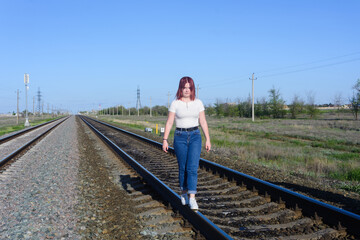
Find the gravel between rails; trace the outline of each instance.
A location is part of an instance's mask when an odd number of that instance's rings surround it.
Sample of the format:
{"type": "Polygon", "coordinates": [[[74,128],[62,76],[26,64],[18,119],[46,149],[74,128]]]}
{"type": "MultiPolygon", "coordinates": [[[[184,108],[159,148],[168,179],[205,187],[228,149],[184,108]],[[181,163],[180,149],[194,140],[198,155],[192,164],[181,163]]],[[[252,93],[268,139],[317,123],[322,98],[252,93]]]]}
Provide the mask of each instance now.
{"type": "Polygon", "coordinates": [[[49,239],[53,238],[62,239],[79,239],[76,229],[76,217],[73,213],[77,202],[77,195],[76,184],[78,180],[77,175],[77,171],[79,163],[79,155],[77,149],[77,143],[76,128],[73,117],[63,123],[31,149],[16,162],[10,166],[4,174],[1,174],[0,191],[0,201],[1,205],[0,212],[0,239],[49,239]]]}
{"type": "Polygon", "coordinates": [[[127,198],[126,191],[121,187],[121,183],[110,172],[115,166],[115,158],[110,156],[111,152],[102,148],[94,137],[89,137],[89,133],[72,116],[56,128],[9,167],[4,173],[0,174],[0,239],[144,239],[145,237],[141,235],[132,204],[127,198]]]}
{"type": "Polygon", "coordinates": [[[8,141],[0,145],[0,159],[2,159],[10,154],[30,141],[43,133],[61,121],[63,121],[63,119],[61,119],[54,122],[39,128],[33,130],[15,138],[8,141]]]}

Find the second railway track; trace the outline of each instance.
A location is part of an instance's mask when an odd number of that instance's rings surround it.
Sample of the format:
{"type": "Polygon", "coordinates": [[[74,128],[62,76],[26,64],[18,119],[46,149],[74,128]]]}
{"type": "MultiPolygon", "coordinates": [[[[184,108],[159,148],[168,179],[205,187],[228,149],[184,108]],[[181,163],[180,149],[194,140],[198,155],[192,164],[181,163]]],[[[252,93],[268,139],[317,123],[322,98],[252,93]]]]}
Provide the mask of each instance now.
{"type": "Polygon", "coordinates": [[[22,131],[6,137],[0,139],[0,167],[2,168],[22,152],[36,142],[42,138],[53,129],[67,119],[62,118],[60,119],[56,119],[34,127],[26,129],[22,131]]]}
{"type": "MultiPolygon", "coordinates": [[[[234,239],[359,239],[359,233],[360,216],[342,210],[279,187],[273,185],[212,163],[202,159],[200,165],[198,180],[198,191],[197,198],[199,205],[199,215],[204,215],[234,239]]],[[[109,139],[164,183],[178,193],[178,170],[176,158],[171,154],[166,154],[161,151],[158,144],[150,140],[146,143],[139,137],[135,137],[99,122],[87,118],[86,120],[109,139]]]]}

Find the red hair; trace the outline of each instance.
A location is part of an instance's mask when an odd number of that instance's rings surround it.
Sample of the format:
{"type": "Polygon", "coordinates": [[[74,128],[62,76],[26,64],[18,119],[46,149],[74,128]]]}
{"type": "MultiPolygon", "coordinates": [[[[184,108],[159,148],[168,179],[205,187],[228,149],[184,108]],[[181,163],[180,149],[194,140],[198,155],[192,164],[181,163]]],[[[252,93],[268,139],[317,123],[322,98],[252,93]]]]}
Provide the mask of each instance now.
{"type": "Polygon", "coordinates": [[[176,99],[178,100],[182,98],[182,91],[186,84],[187,83],[189,83],[190,87],[190,91],[191,91],[190,97],[191,101],[195,100],[195,85],[193,79],[191,77],[185,76],[180,79],[179,86],[176,95],[176,99]]]}

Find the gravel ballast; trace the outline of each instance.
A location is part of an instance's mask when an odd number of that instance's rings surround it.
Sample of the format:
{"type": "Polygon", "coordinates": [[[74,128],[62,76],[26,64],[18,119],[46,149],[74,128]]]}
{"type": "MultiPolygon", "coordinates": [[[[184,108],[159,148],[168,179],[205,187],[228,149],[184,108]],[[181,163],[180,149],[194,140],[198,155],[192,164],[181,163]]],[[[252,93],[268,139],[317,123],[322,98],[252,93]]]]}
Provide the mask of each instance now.
{"type": "Polygon", "coordinates": [[[142,238],[131,202],[127,198],[126,191],[121,187],[121,183],[117,184],[111,172],[118,161],[111,151],[105,150],[104,144],[100,143],[89,131],[72,116],[56,128],[9,167],[0,176],[0,239],[138,239],[142,238]]]}
{"type": "Polygon", "coordinates": [[[22,239],[71,238],[78,239],[75,227],[77,219],[73,213],[77,202],[77,196],[76,183],[78,182],[77,171],[79,163],[79,155],[77,149],[77,143],[76,128],[73,117],[63,123],[40,142],[32,148],[16,162],[8,168],[5,175],[1,175],[0,202],[1,202],[0,215],[1,219],[0,226],[0,239],[22,239]]]}

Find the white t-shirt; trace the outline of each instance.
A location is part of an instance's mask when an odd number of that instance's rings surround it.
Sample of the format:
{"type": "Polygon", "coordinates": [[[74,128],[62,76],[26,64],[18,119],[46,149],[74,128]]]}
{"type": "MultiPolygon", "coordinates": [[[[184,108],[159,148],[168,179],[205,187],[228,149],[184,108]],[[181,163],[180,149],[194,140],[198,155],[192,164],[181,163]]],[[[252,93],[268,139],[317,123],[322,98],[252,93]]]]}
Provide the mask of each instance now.
{"type": "Polygon", "coordinates": [[[199,125],[199,114],[200,112],[205,110],[204,106],[201,100],[197,99],[193,100],[195,101],[186,102],[179,100],[174,100],[171,104],[169,110],[170,112],[174,112],[175,114],[175,123],[177,128],[188,128],[195,127],[199,125]]]}

